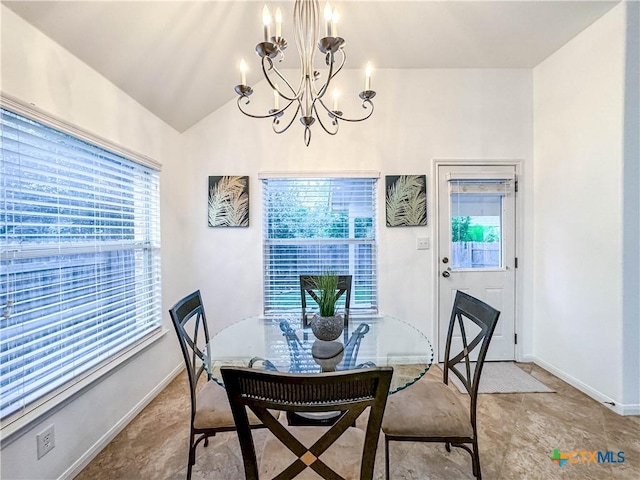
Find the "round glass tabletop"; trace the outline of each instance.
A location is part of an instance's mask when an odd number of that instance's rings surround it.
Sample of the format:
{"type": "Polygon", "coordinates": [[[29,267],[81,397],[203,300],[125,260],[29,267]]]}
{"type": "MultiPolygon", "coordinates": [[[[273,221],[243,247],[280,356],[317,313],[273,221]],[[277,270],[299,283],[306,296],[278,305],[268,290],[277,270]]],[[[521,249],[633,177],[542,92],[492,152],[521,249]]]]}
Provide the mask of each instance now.
{"type": "Polygon", "coordinates": [[[433,348],[428,338],[413,326],[396,318],[385,315],[351,315],[340,337],[333,341],[324,341],[316,338],[310,327],[303,327],[300,315],[285,314],[269,316],[258,316],[245,319],[229,326],[217,333],[204,348],[204,366],[218,384],[223,385],[220,366],[247,366],[284,372],[301,373],[315,373],[381,366],[394,366],[394,372],[390,389],[390,394],[406,388],[424,375],[433,363],[433,348]]]}

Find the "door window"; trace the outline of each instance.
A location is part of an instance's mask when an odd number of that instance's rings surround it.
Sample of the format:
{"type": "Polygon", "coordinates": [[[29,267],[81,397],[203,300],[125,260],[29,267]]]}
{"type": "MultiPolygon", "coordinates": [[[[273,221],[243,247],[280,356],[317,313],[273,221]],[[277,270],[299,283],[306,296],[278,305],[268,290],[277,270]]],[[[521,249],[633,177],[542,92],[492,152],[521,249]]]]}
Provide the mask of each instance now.
{"type": "Polygon", "coordinates": [[[450,183],[451,269],[503,269],[503,199],[508,189],[508,183],[503,181],[451,180],[450,183]]]}

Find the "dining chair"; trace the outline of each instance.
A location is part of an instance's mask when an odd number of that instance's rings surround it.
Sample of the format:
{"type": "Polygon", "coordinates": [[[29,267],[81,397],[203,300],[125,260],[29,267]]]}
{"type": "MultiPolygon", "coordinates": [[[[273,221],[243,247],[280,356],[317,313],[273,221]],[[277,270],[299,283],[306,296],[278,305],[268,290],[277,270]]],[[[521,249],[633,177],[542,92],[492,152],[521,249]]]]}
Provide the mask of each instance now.
{"type": "MultiPolygon", "coordinates": [[[[309,322],[307,316],[307,295],[317,302],[319,301],[318,297],[315,292],[316,286],[316,275],[299,275],[301,299],[302,315],[303,328],[309,326],[309,322]]],[[[352,283],[352,275],[338,275],[337,290],[336,300],[337,299],[344,295],[344,314],[345,326],[348,326],[348,318],[350,306],[352,283]]]]}
{"type": "MultiPolygon", "coordinates": [[[[200,442],[204,440],[204,446],[208,446],[208,438],[219,432],[234,431],[236,427],[225,390],[206,374],[206,382],[200,382],[203,373],[207,373],[204,367],[202,349],[209,341],[209,332],[204,308],[199,289],[178,301],[169,311],[174,326],[176,331],[186,366],[189,383],[191,403],[189,454],[188,460],[187,479],[191,478],[192,468],[195,463],[196,448],[200,442]]],[[[262,427],[257,418],[252,415],[250,421],[252,428],[262,427]]]]}
{"type": "Polygon", "coordinates": [[[221,370],[237,428],[244,465],[246,479],[256,480],[262,478],[292,479],[309,467],[324,479],[372,479],[379,433],[393,370],[393,367],[379,367],[343,372],[333,372],[314,374],[295,374],[222,366],[221,370]],[[341,415],[338,421],[330,427],[287,427],[274,416],[274,412],[319,412],[340,411],[341,415]],[[249,425],[247,411],[254,413],[276,438],[267,440],[262,455],[262,461],[259,470],[253,438],[249,425]],[[370,408],[366,431],[352,427],[355,421],[368,408],[370,408]],[[336,463],[350,471],[339,474],[330,466],[336,463]]]}
{"type": "Polygon", "coordinates": [[[487,352],[500,312],[483,302],[461,291],[457,291],[454,302],[448,329],[443,370],[443,382],[435,380],[420,380],[407,389],[395,394],[389,399],[382,426],[385,442],[385,465],[386,479],[389,480],[389,441],[434,442],[444,443],[447,451],[451,451],[451,446],[462,448],[471,455],[473,475],[481,480],[481,474],[477,434],[477,398],[480,379],[487,352]],[[450,371],[458,378],[464,387],[466,394],[460,394],[453,391],[448,384],[450,371]],[[452,342],[456,325],[458,327],[462,347],[459,353],[452,355],[452,342]],[[479,347],[477,359],[472,360],[472,353],[479,347]],[[473,339],[469,342],[467,337],[479,328],[473,339]]]}

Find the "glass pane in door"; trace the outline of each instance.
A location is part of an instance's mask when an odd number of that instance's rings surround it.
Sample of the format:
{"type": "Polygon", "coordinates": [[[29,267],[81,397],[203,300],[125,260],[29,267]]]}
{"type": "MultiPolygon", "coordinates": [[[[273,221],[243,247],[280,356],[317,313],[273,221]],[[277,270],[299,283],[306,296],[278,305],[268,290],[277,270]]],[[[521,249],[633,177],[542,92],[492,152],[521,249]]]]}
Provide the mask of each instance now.
{"type": "Polygon", "coordinates": [[[503,231],[502,227],[503,221],[502,195],[497,190],[498,185],[494,184],[487,193],[482,193],[475,182],[455,181],[457,188],[453,188],[450,196],[451,204],[451,269],[476,269],[499,268],[503,267],[502,255],[503,231]],[[467,183],[470,188],[465,188],[467,183]]]}

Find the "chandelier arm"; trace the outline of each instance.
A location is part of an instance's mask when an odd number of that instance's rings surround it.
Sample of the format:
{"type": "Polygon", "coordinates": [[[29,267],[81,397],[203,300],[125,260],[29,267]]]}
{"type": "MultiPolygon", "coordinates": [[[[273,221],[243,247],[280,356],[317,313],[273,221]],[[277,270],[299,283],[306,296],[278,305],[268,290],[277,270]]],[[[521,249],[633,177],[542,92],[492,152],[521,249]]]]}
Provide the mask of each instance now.
{"type": "Polygon", "coordinates": [[[326,82],[322,86],[318,92],[315,92],[316,98],[322,98],[326,92],[330,84],[332,79],[336,75],[333,73],[334,57],[333,52],[329,52],[328,54],[331,58],[330,64],[328,62],[329,67],[329,71],[328,73],[326,82]]]}
{"type": "Polygon", "coordinates": [[[369,118],[373,114],[374,108],[373,103],[369,100],[364,100],[361,106],[365,109],[368,109],[367,104],[370,105],[371,108],[367,115],[361,118],[348,118],[341,115],[334,113],[336,112],[331,112],[333,116],[337,119],[342,120],[349,122],[360,122],[365,120],[369,118]]]}
{"type": "Polygon", "coordinates": [[[297,93],[289,82],[280,72],[271,61],[267,56],[262,59],[262,67],[263,73],[268,83],[272,89],[277,91],[281,97],[288,101],[292,101],[296,100],[299,95],[299,89],[297,93]],[[284,82],[294,95],[292,98],[284,94],[281,89],[276,87],[269,76],[265,67],[265,61],[269,59],[270,65],[269,70],[273,70],[278,77],[284,82]]]}
{"type": "Polygon", "coordinates": [[[305,126],[304,135],[304,142],[307,147],[309,146],[311,139],[311,130],[309,125],[305,126]]]}
{"type": "MultiPolygon", "coordinates": [[[[323,100],[319,97],[316,99],[320,104],[326,111],[330,116],[335,116],[332,110],[329,109],[325,104],[323,100]]],[[[317,113],[317,108],[316,111],[317,113]]]]}
{"type": "Polygon", "coordinates": [[[340,49],[340,53],[342,54],[341,59],[341,61],[339,67],[336,69],[335,70],[331,78],[332,78],[338,75],[342,69],[346,62],[346,51],[345,53],[344,49],[340,49]]]}
{"type": "Polygon", "coordinates": [[[293,103],[294,99],[290,101],[286,106],[281,109],[273,111],[265,115],[261,115],[250,113],[243,108],[241,102],[242,98],[247,98],[245,105],[249,103],[248,97],[240,96],[237,100],[237,105],[239,110],[245,115],[252,118],[260,119],[273,118],[281,116],[293,103]]]}
{"type": "MultiPolygon", "coordinates": [[[[322,120],[322,118],[319,114],[317,107],[314,102],[313,110],[319,123],[324,131],[330,135],[336,135],[339,129],[339,125],[336,119],[334,118],[331,123],[335,128],[334,132],[327,128],[322,120]]],[[[328,109],[319,98],[317,100],[322,104],[323,108],[328,109]]]]}
{"type": "MultiPolygon", "coordinates": [[[[280,124],[278,117],[274,117],[273,124],[272,122],[272,127],[275,133],[279,134],[283,133],[289,129],[289,128],[297,117],[301,107],[300,103],[298,101],[298,105],[288,124],[283,128],[279,130],[275,127],[280,124]]],[[[288,108],[289,104],[288,106],[285,108],[288,108]]]]}
{"type": "Polygon", "coordinates": [[[335,56],[331,53],[332,60],[329,66],[329,71],[328,75],[327,80],[317,95],[319,97],[323,97],[331,82],[333,78],[337,76],[342,69],[346,61],[346,55],[343,49],[338,50],[342,53],[341,61],[339,67],[334,71],[334,61],[335,56]]]}
{"type": "MultiPolygon", "coordinates": [[[[364,109],[368,109],[367,104],[371,105],[371,109],[365,117],[357,119],[352,119],[343,116],[342,112],[330,110],[325,104],[321,98],[317,98],[317,100],[320,104],[326,111],[330,117],[336,119],[331,123],[334,123],[338,120],[343,120],[349,122],[358,122],[363,121],[367,119],[372,115],[374,107],[373,103],[368,99],[364,99],[362,106],[364,109]]],[[[318,120],[322,123],[320,116],[318,114],[318,120]]],[[[315,111],[317,115],[317,108],[314,107],[314,111],[315,111]]]]}

